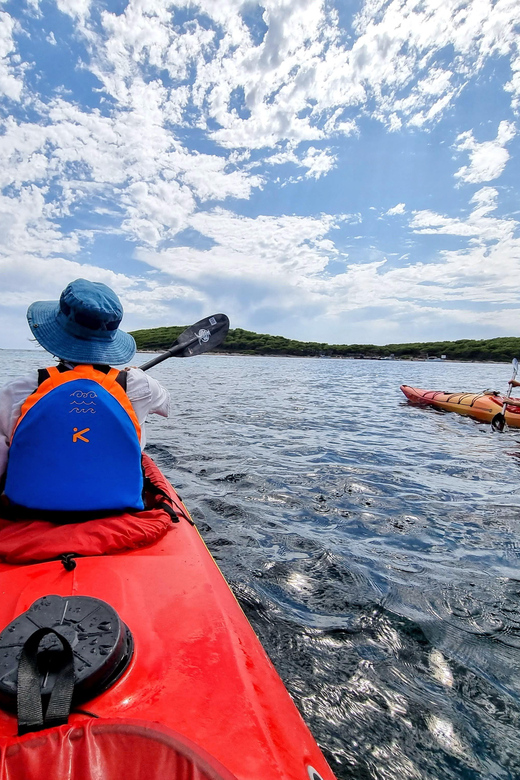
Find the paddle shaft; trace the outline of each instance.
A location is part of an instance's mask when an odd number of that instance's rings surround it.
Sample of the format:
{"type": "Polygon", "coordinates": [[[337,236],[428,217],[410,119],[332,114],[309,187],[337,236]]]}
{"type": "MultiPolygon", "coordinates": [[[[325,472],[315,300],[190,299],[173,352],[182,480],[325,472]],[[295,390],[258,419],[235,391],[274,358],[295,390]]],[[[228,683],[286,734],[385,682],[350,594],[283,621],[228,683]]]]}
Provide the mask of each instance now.
{"type": "MultiPolygon", "coordinates": [[[[492,428],[499,431],[503,431],[505,424],[505,415],[508,403],[504,403],[501,412],[496,414],[491,422],[492,428]]],[[[513,371],[512,381],[515,379],[518,371],[518,361],[513,361],[514,366],[513,371]]],[[[508,390],[506,394],[506,398],[510,398],[513,387],[511,383],[508,390]]]]}
{"type": "Polygon", "coordinates": [[[188,347],[198,342],[198,338],[196,335],[194,338],[184,344],[177,344],[165,352],[158,355],[140,366],[138,367],[142,370],[145,371],[154,366],[173,356],[177,353],[184,351],[188,347]]]}
{"type": "MultiPolygon", "coordinates": [[[[508,390],[506,394],[506,398],[510,398],[513,388],[512,384],[510,384],[508,390]]],[[[513,381],[516,377],[518,370],[518,366],[517,364],[514,368],[513,373],[512,379],[513,381]]],[[[505,415],[506,407],[507,409],[507,404],[505,403],[504,402],[502,410],[502,414],[505,415]]]]}

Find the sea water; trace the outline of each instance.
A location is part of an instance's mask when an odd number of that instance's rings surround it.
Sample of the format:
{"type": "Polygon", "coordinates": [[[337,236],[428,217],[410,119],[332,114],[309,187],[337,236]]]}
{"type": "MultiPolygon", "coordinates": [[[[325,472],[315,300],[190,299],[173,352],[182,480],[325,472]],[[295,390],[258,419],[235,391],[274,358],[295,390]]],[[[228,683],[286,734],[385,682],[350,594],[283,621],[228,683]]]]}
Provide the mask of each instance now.
{"type": "MultiPolygon", "coordinates": [[[[149,372],[168,388],[173,399],[170,419],[152,416],[147,426],[148,451],[181,494],[203,536],[339,780],[520,778],[520,432],[493,433],[488,426],[457,415],[408,405],[398,386],[403,383],[430,389],[479,391],[490,387],[505,391],[512,368],[505,364],[309,359],[204,355],[194,359],[169,359],[149,372]]],[[[0,370],[3,380],[49,363],[43,351],[0,351],[0,370]]]]}

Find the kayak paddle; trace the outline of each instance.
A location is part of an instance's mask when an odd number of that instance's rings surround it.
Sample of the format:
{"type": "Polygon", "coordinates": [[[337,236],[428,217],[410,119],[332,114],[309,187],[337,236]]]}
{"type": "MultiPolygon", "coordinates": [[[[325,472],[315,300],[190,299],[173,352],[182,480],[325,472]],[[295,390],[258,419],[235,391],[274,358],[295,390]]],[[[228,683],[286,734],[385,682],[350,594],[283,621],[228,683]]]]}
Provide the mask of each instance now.
{"type": "MultiPolygon", "coordinates": [[[[504,429],[506,421],[505,420],[505,414],[507,406],[507,403],[504,403],[501,412],[497,413],[493,418],[491,422],[492,429],[496,431],[502,432],[504,429]]],[[[518,359],[514,358],[512,362],[513,368],[513,373],[512,380],[514,380],[518,371],[519,365],[518,359]]],[[[512,390],[512,385],[510,385],[506,395],[506,399],[510,397],[512,390]]]]}
{"type": "Polygon", "coordinates": [[[199,321],[180,334],[172,346],[165,352],[160,354],[138,367],[145,371],[170,357],[189,357],[201,354],[214,348],[223,342],[229,329],[229,318],[224,314],[219,313],[199,321]]]}

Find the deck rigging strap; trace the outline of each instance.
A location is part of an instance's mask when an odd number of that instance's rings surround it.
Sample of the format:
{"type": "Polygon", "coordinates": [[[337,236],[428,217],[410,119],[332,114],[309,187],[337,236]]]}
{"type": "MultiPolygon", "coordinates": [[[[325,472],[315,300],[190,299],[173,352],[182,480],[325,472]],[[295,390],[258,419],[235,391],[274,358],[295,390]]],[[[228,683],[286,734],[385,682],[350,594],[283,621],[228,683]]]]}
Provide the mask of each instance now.
{"type": "Polygon", "coordinates": [[[67,723],[70,711],[74,687],[74,661],[72,647],[66,638],[51,627],[43,627],[36,630],[28,637],[23,646],[18,667],[17,698],[18,735],[40,730],[67,723]],[[52,633],[61,642],[62,650],[57,654],[53,653],[53,672],[58,673],[44,713],[41,689],[42,665],[38,660],[38,650],[42,639],[52,633]],[[55,663],[59,663],[57,670],[55,663]]]}
{"type": "Polygon", "coordinates": [[[173,506],[172,496],[165,490],[150,479],[151,478],[144,473],[144,481],[143,494],[149,493],[154,496],[155,500],[154,507],[164,510],[170,517],[173,523],[177,523],[182,516],[190,525],[195,525],[189,514],[185,509],[179,495],[180,505],[173,506]],[[162,497],[162,501],[157,501],[157,495],[162,497]]]}

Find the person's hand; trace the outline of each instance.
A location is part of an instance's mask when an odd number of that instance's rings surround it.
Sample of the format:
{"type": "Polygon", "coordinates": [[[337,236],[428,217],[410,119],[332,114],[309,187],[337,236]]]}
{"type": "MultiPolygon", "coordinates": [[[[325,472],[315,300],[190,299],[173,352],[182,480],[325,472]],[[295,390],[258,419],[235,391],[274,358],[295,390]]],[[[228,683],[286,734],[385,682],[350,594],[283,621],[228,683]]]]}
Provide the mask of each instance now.
{"type": "Polygon", "coordinates": [[[520,386],[520,382],[514,379],[511,379],[508,384],[512,386],[510,387],[516,387],[520,386]]]}

